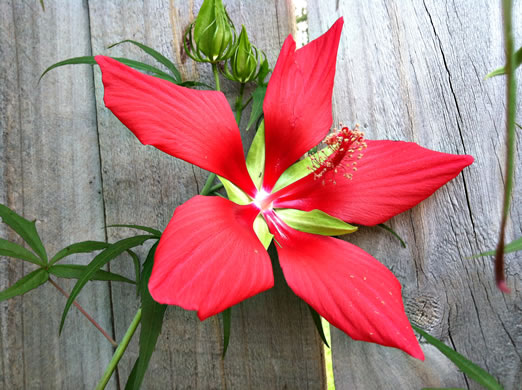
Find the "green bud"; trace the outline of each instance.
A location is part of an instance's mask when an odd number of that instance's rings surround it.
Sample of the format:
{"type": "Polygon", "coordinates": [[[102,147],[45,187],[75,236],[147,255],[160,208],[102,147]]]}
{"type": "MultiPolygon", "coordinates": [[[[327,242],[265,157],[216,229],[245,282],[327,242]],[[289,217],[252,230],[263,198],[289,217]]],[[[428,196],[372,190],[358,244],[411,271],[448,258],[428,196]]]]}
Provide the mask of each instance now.
{"type": "Polygon", "coordinates": [[[260,51],[250,43],[245,27],[243,26],[236,46],[233,51],[231,58],[228,61],[224,71],[225,76],[230,79],[244,84],[245,83],[255,80],[259,75],[262,65],[266,63],[268,68],[266,58],[262,52],[264,60],[260,62],[260,51]]]}
{"type": "Polygon", "coordinates": [[[194,24],[188,28],[184,43],[186,51],[189,56],[196,61],[201,62],[209,62],[214,63],[228,59],[232,54],[235,46],[236,32],[234,27],[223,5],[222,0],[204,0],[194,24]],[[191,47],[187,49],[187,43],[190,43],[191,47]]]}

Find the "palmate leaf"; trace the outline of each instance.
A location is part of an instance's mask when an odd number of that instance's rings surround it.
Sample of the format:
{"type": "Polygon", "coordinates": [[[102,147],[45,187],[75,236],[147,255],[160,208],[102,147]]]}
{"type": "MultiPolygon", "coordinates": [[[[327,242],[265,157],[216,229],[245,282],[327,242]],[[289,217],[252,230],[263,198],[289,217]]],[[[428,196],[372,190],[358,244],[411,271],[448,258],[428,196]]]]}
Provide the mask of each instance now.
{"type": "Polygon", "coordinates": [[[158,245],[156,242],[150,250],[143,266],[142,277],[139,286],[139,290],[141,298],[142,316],[139,343],[139,355],[128,379],[125,388],[127,390],[139,389],[141,385],[153,352],[154,352],[158,337],[161,331],[164,315],[167,305],[162,305],[154,301],[149,292],[148,287],[148,282],[151,274],[155,251],[158,245]]]}
{"type": "Polygon", "coordinates": [[[162,64],[170,70],[174,77],[177,83],[181,83],[182,79],[179,71],[174,64],[160,53],[153,49],[143,44],[133,40],[124,40],[117,43],[113,44],[108,47],[109,48],[119,45],[123,43],[131,43],[135,45],[141,49],[162,64]]]}
{"type": "MultiPolygon", "coordinates": [[[[77,279],[81,278],[85,272],[87,267],[86,265],[66,264],[61,265],[55,265],[49,268],[49,273],[62,278],[77,279]]],[[[134,284],[136,282],[121,275],[106,271],[102,270],[97,270],[92,276],[90,280],[103,281],[115,281],[128,283],[134,284]]]]}
{"type": "MultiPolygon", "coordinates": [[[[177,81],[173,77],[157,68],[147,64],[137,61],[125,58],[117,57],[110,57],[122,63],[135,69],[151,73],[155,77],[169,81],[177,85],[177,81]]],[[[61,61],[54,64],[48,67],[42,74],[39,79],[39,82],[47,72],[55,68],[67,65],[80,64],[97,65],[94,56],[83,56],[81,57],[76,57],[61,61]]]]}
{"type": "Polygon", "coordinates": [[[37,257],[34,253],[23,247],[15,243],[0,238],[0,256],[6,256],[20,259],[42,266],[44,264],[41,259],[37,257]]]}
{"type": "MultiPolygon", "coordinates": [[[[504,253],[509,253],[517,251],[522,250],[522,237],[519,238],[504,246],[504,253]]],[[[485,256],[490,256],[495,255],[496,251],[497,250],[491,250],[489,251],[483,252],[479,254],[474,255],[470,258],[475,258],[485,256]]]]}
{"type": "Polygon", "coordinates": [[[149,227],[140,225],[128,224],[114,224],[110,225],[107,225],[107,227],[117,227],[130,228],[144,231],[149,233],[155,236],[155,237],[160,238],[162,234],[162,232],[156,229],[149,227]]]}
{"type": "Polygon", "coordinates": [[[62,331],[67,314],[72,304],[85,285],[101,267],[125,251],[134,247],[141,245],[147,240],[156,238],[158,238],[152,235],[141,235],[123,239],[115,243],[111,244],[103,251],[96,256],[86,268],[82,276],[78,280],[73,288],[63,311],[60,326],[60,333],[62,331]]]}
{"type": "Polygon", "coordinates": [[[22,295],[38,287],[43,284],[48,280],[49,276],[48,272],[44,269],[40,268],[28,274],[22,278],[18,280],[15,284],[0,292],[0,302],[14,297],[20,295],[22,295]]]}
{"type": "Polygon", "coordinates": [[[110,244],[106,242],[100,241],[83,241],[68,246],[56,253],[50,261],[50,265],[52,265],[66,257],[73,254],[84,253],[89,253],[94,251],[103,249],[107,248],[110,244]]]}
{"type": "Polygon", "coordinates": [[[426,339],[426,341],[434,346],[449,359],[464,373],[470,378],[474,380],[488,389],[495,390],[502,390],[502,387],[493,376],[480,367],[475,364],[446,345],[442,342],[416,326],[412,324],[413,329],[426,339]]]}
{"type": "Polygon", "coordinates": [[[30,221],[22,217],[4,205],[0,204],[0,216],[3,222],[7,224],[12,229],[25,241],[42,260],[43,265],[47,263],[47,255],[44,247],[36,229],[35,223],[34,221],[30,221]]]}

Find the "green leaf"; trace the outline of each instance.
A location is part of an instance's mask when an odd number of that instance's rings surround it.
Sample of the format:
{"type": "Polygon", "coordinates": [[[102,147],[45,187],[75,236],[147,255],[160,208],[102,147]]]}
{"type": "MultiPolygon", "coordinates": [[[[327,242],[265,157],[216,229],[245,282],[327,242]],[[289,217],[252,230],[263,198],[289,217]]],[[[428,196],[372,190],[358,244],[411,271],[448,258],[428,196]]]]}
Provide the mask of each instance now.
{"type": "Polygon", "coordinates": [[[264,122],[262,122],[258,129],[248,152],[246,160],[247,169],[257,189],[261,188],[263,177],[265,161],[265,139],[264,122]]]}
{"type": "MultiPolygon", "coordinates": [[[[313,164],[310,155],[302,160],[298,161],[287,169],[280,177],[276,183],[272,192],[274,193],[283,188],[293,183],[310,174],[312,171],[313,164]]],[[[312,154],[313,158],[317,160],[321,161],[327,158],[334,150],[327,148],[312,154]]]]}
{"type": "Polygon", "coordinates": [[[137,297],[139,294],[139,289],[141,273],[141,267],[140,260],[137,254],[133,251],[129,249],[127,252],[129,254],[133,261],[135,274],[136,284],[136,289],[137,297]]]}
{"type": "Polygon", "coordinates": [[[266,93],[267,87],[266,85],[259,85],[254,91],[252,95],[252,108],[249,120],[246,128],[247,132],[258,120],[263,114],[263,104],[266,93]]]}
{"type": "Polygon", "coordinates": [[[407,247],[405,242],[393,229],[386,225],[382,223],[380,224],[378,224],[378,226],[386,230],[396,237],[399,241],[402,247],[405,248],[407,247]]]}
{"type": "Polygon", "coordinates": [[[355,232],[358,228],[347,223],[339,219],[329,215],[320,210],[316,209],[308,212],[294,209],[278,209],[274,211],[284,222],[294,229],[304,232],[329,236],[336,236],[355,232]]]}
{"type": "Polygon", "coordinates": [[[254,231],[266,250],[269,246],[274,236],[270,232],[267,224],[262,215],[258,215],[254,221],[253,227],[254,231]]]}
{"type": "MultiPolygon", "coordinates": [[[[518,68],[522,63],[522,47],[520,47],[514,54],[514,69],[518,68]]],[[[504,75],[506,73],[505,68],[506,67],[501,67],[489,73],[485,78],[486,79],[500,75],[504,75]]]]}
{"type": "Polygon", "coordinates": [[[34,253],[19,245],[15,243],[0,238],[0,256],[6,256],[21,259],[39,265],[45,265],[40,258],[37,257],[34,253]]]}
{"type": "Polygon", "coordinates": [[[20,279],[14,284],[8,288],[0,292],[0,301],[3,301],[19,295],[22,295],[38,287],[43,284],[47,281],[49,276],[46,270],[41,268],[32,272],[20,279]]]}
{"type": "Polygon", "coordinates": [[[157,237],[150,235],[141,235],[137,236],[126,238],[112,244],[96,256],[87,267],[81,278],[80,277],[73,288],[65,306],[62,316],[60,326],[60,333],[62,331],[67,314],[72,304],[85,285],[101,267],[128,249],[141,245],[147,240],[157,238],[157,237]]]}
{"type": "Polygon", "coordinates": [[[44,264],[47,263],[47,255],[44,247],[36,229],[35,221],[30,221],[22,217],[4,205],[0,204],[0,216],[3,222],[5,223],[19,235],[33,250],[42,260],[44,264]]]}
{"type": "Polygon", "coordinates": [[[231,321],[231,307],[229,307],[222,312],[223,326],[223,348],[222,357],[224,360],[228,348],[230,339],[231,321]]]}
{"type": "Polygon", "coordinates": [[[99,250],[107,248],[110,244],[106,242],[100,241],[84,241],[82,242],[74,243],[64,248],[54,255],[50,261],[50,265],[52,265],[64,258],[68,256],[73,254],[84,253],[88,253],[99,250]]]}
{"type": "MultiPolygon", "coordinates": [[[[522,250],[522,237],[519,238],[504,246],[504,253],[509,253],[517,251],[522,250]]],[[[496,251],[497,250],[491,250],[489,251],[480,253],[480,254],[473,255],[471,258],[475,258],[485,256],[490,256],[495,255],[496,251]]]]}
{"type": "Polygon", "coordinates": [[[142,316],[139,343],[139,355],[128,379],[125,388],[127,390],[138,390],[141,385],[152,355],[155,349],[158,337],[161,331],[164,315],[167,305],[162,305],[154,301],[149,292],[148,287],[148,282],[151,274],[155,251],[157,247],[158,243],[152,246],[143,265],[142,278],[139,287],[142,309],[142,316]]]}
{"type": "Polygon", "coordinates": [[[176,83],[180,83],[182,80],[181,75],[179,71],[174,64],[160,53],[153,49],[143,44],[133,40],[124,40],[117,43],[113,44],[108,47],[109,48],[119,45],[123,43],[131,43],[139,47],[145,52],[151,56],[170,70],[176,80],[176,83]]]}
{"type": "MultiPolygon", "coordinates": [[[[117,57],[110,57],[126,65],[138,70],[149,72],[155,77],[169,81],[176,84],[176,80],[171,76],[157,68],[137,61],[125,58],[117,57]]],[[[97,64],[95,60],[94,56],[83,56],[81,57],[76,57],[72,58],[62,61],[56,63],[48,67],[42,74],[39,79],[39,82],[47,72],[55,68],[67,65],[82,64],[95,65],[97,64]]]]}
{"type": "Polygon", "coordinates": [[[109,227],[117,227],[130,228],[144,231],[149,233],[153,235],[158,238],[160,238],[162,234],[162,232],[156,229],[149,227],[140,225],[128,224],[114,224],[106,226],[109,227]]]}
{"type": "Polygon", "coordinates": [[[185,81],[178,84],[178,85],[189,88],[198,87],[203,87],[210,90],[213,90],[214,88],[205,83],[194,81],[185,81]]]}
{"type": "Polygon", "coordinates": [[[470,378],[474,380],[488,389],[497,390],[502,390],[502,387],[493,376],[480,367],[475,364],[446,345],[442,342],[416,326],[412,324],[413,329],[425,338],[427,342],[434,346],[449,359],[464,373],[470,378]]]}
{"type": "Polygon", "coordinates": [[[320,315],[309,305],[308,304],[312,318],[320,337],[325,345],[329,348],[330,348],[323,329],[322,322],[320,315]]]}
{"type": "MultiPolygon", "coordinates": [[[[49,268],[49,273],[62,278],[79,279],[85,272],[88,266],[84,265],[64,264],[62,265],[55,265],[49,268]]],[[[135,284],[135,281],[132,280],[118,274],[102,270],[98,270],[91,276],[90,280],[107,281],[115,281],[128,283],[135,284]]]]}
{"type": "Polygon", "coordinates": [[[222,177],[218,176],[218,180],[219,179],[223,185],[227,193],[229,200],[236,203],[240,205],[245,205],[251,203],[252,199],[244,192],[238,187],[228,180],[222,177]]]}

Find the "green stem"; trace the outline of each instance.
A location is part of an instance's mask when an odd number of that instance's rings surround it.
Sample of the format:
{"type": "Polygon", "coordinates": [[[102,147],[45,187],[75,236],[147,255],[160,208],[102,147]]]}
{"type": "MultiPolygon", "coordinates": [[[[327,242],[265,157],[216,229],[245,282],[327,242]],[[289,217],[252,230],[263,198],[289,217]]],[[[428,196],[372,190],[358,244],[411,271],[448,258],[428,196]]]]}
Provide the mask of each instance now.
{"type": "Polygon", "coordinates": [[[222,183],[218,183],[216,184],[209,189],[209,193],[212,193],[217,191],[224,187],[222,183]]]}
{"type": "Polygon", "coordinates": [[[212,63],[212,69],[215,81],[216,91],[220,91],[220,83],[219,74],[216,63],[212,63]]]}
{"type": "Polygon", "coordinates": [[[506,142],[507,153],[506,158],[506,176],[501,224],[499,241],[497,246],[495,262],[495,276],[497,285],[503,292],[510,292],[505,283],[504,268],[504,260],[505,230],[509,213],[511,196],[513,185],[514,162],[515,156],[515,123],[516,101],[516,88],[514,52],[514,48],[512,28],[512,0],[503,0],[504,38],[506,57],[506,63],[505,67],[506,75],[506,97],[507,101],[506,114],[506,129],[507,133],[506,142]]]}
{"type": "Polygon", "coordinates": [[[235,107],[235,111],[236,121],[239,128],[242,112],[244,108],[244,107],[242,103],[245,86],[245,84],[241,82],[239,94],[236,100],[235,107]]]}
{"type": "Polygon", "coordinates": [[[243,105],[242,108],[243,111],[249,104],[253,99],[253,95],[251,95],[243,105]]]}
{"type": "Polygon", "coordinates": [[[141,307],[137,312],[127,331],[124,336],[114,354],[103,376],[97,386],[95,390],[103,390],[107,384],[111,377],[125,351],[137,328],[141,320],[142,314],[141,307]]]}
{"type": "Polygon", "coordinates": [[[214,173],[210,173],[205,184],[203,188],[200,192],[200,195],[206,195],[210,194],[213,187],[213,183],[216,178],[216,174],[214,173]]]}

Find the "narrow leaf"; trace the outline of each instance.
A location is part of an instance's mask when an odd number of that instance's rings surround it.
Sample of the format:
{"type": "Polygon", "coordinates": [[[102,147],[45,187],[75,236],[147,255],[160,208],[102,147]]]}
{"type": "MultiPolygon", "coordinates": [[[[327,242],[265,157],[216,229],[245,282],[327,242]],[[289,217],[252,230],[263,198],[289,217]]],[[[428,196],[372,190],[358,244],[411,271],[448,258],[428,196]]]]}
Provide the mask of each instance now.
{"type": "MultiPolygon", "coordinates": [[[[518,68],[522,63],[522,47],[521,47],[515,52],[514,57],[514,69],[518,68]]],[[[497,76],[502,75],[506,73],[505,67],[501,67],[489,73],[485,78],[486,79],[497,76]]]]}
{"type": "Polygon", "coordinates": [[[0,238],[0,256],[6,256],[20,259],[39,265],[44,265],[44,262],[39,258],[32,252],[21,246],[15,243],[0,238]]]}
{"type": "Polygon", "coordinates": [[[295,209],[279,209],[274,211],[286,224],[295,229],[303,232],[331,236],[336,236],[355,232],[358,228],[328,214],[316,209],[308,212],[295,209]]]}
{"type": "Polygon", "coordinates": [[[181,80],[181,75],[179,71],[174,64],[160,53],[153,49],[143,44],[133,40],[123,40],[123,41],[113,44],[108,47],[109,48],[119,45],[123,43],[131,43],[142,49],[145,52],[169,69],[174,76],[176,83],[180,83],[182,79],[181,80]]]}
{"type": "Polygon", "coordinates": [[[223,348],[222,359],[224,359],[228,348],[230,339],[231,321],[231,309],[229,306],[229,308],[225,310],[222,312],[223,328],[223,348]]]}
{"type": "Polygon", "coordinates": [[[252,95],[252,108],[249,120],[246,128],[247,132],[259,119],[263,113],[263,104],[266,93],[267,87],[266,85],[259,85],[254,91],[252,95]]]}
{"type": "Polygon", "coordinates": [[[382,223],[380,224],[378,224],[378,226],[386,230],[396,237],[399,241],[402,247],[404,248],[408,247],[407,246],[404,240],[390,227],[382,223]]]}
{"type": "Polygon", "coordinates": [[[329,348],[330,348],[325,335],[320,315],[310,306],[308,304],[312,318],[320,337],[325,345],[329,348]]]}
{"type": "Polygon", "coordinates": [[[107,248],[110,244],[106,242],[100,241],[85,241],[81,242],[75,243],[64,248],[54,255],[50,261],[50,265],[52,265],[64,258],[68,256],[73,254],[84,253],[89,253],[94,251],[103,249],[107,248]]]}
{"type": "MultiPolygon", "coordinates": [[[[49,273],[62,278],[77,279],[81,278],[87,269],[86,265],[65,264],[63,265],[55,265],[49,268],[49,273]]],[[[132,280],[118,274],[102,270],[98,270],[91,276],[90,280],[105,281],[115,281],[128,283],[135,284],[135,281],[132,280]]]]}
{"type": "Polygon", "coordinates": [[[153,235],[158,238],[160,238],[162,234],[162,232],[156,229],[149,227],[140,225],[128,224],[114,224],[106,226],[109,227],[117,227],[130,228],[144,231],[149,233],[153,235]]]}
{"type": "MultiPolygon", "coordinates": [[[[149,72],[154,76],[171,82],[177,84],[176,80],[171,76],[157,68],[137,61],[125,58],[117,57],[110,57],[126,65],[139,70],[149,72]]],[[[94,56],[83,56],[81,57],[76,57],[72,58],[62,61],[56,63],[48,67],[42,74],[39,79],[39,82],[47,72],[55,68],[67,65],[82,64],[95,65],[97,64],[95,60],[94,56]]]]}
{"type": "MultiPolygon", "coordinates": [[[[504,249],[504,253],[509,253],[517,251],[522,250],[522,237],[521,237],[517,239],[506,245],[505,245],[504,249]]],[[[491,250],[489,251],[480,253],[480,254],[473,255],[471,258],[475,258],[485,256],[490,256],[495,255],[496,251],[497,250],[491,250]]]]}
{"type": "Polygon", "coordinates": [[[19,295],[22,295],[38,287],[43,284],[47,281],[49,276],[46,270],[41,268],[32,272],[20,279],[14,284],[8,288],[0,292],[0,301],[3,301],[19,295]]]}
{"type": "Polygon", "coordinates": [[[213,90],[214,88],[205,83],[194,81],[185,81],[178,84],[178,85],[189,88],[198,87],[203,87],[210,90],[213,90]]]}
{"type": "Polygon", "coordinates": [[[136,291],[137,297],[139,294],[139,289],[141,273],[141,266],[139,258],[137,254],[133,251],[129,249],[127,252],[131,257],[133,261],[135,273],[136,285],[136,291]]]}
{"type": "Polygon", "coordinates": [[[442,342],[416,326],[412,324],[413,329],[425,338],[427,342],[434,346],[449,359],[464,373],[470,378],[474,380],[488,389],[497,390],[502,390],[502,387],[493,376],[480,367],[475,364],[446,345],[442,342]]]}
{"type": "Polygon", "coordinates": [[[73,288],[63,311],[60,326],[60,334],[61,332],[68,312],[72,304],[85,285],[100,268],[123,252],[131,248],[141,245],[147,240],[157,238],[157,237],[150,235],[140,235],[120,240],[120,241],[112,244],[94,258],[89,265],[87,265],[86,269],[73,288]]]}
{"type": "Polygon", "coordinates": [[[148,283],[152,270],[154,256],[158,243],[156,243],[151,248],[145,261],[143,266],[142,277],[139,287],[142,309],[142,317],[139,344],[139,355],[128,379],[125,388],[127,390],[139,390],[141,385],[152,355],[155,349],[158,337],[161,331],[164,315],[167,305],[162,305],[154,301],[149,292],[148,287],[148,283]]]}
{"type": "Polygon", "coordinates": [[[47,263],[47,255],[44,247],[36,229],[35,223],[34,221],[30,221],[22,217],[4,205],[0,204],[0,216],[3,222],[7,224],[12,229],[23,239],[43,261],[43,263],[47,263]]]}

